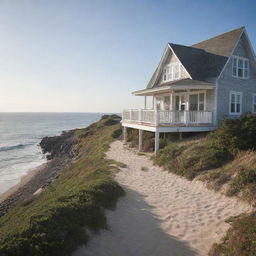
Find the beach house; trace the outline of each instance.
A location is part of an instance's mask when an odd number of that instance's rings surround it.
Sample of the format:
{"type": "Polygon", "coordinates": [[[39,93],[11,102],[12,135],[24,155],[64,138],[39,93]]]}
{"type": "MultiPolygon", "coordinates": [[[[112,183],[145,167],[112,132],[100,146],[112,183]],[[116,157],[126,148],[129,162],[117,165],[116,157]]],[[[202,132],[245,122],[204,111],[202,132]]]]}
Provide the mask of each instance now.
{"type": "Polygon", "coordinates": [[[144,109],[127,109],[123,110],[122,119],[122,125],[124,128],[124,140],[127,141],[127,128],[139,129],[139,149],[142,150],[142,135],[143,131],[150,131],[155,133],[155,151],[159,150],[159,133],[165,133],[178,132],[181,136],[183,132],[202,132],[211,131],[217,128],[221,120],[226,116],[235,118],[243,113],[248,112],[256,113],[256,64],[255,55],[247,33],[245,27],[241,27],[190,46],[179,45],[172,43],[168,43],[161,58],[160,62],[147,85],[146,89],[135,91],[132,95],[144,97],[144,109]],[[153,103],[150,107],[147,103],[149,97],[151,97],[153,103]]]}

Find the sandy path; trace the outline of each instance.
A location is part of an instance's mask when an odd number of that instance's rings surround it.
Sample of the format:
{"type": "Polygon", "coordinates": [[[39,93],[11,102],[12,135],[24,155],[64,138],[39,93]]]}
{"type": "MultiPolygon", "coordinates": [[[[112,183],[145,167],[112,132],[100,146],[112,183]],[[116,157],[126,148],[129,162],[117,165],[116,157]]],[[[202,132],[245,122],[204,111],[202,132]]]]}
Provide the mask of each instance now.
{"type": "Polygon", "coordinates": [[[116,180],[126,189],[126,196],[119,200],[117,207],[115,211],[107,211],[107,218],[110,229],[102,231],[100,234],[94,235],[86,247],[82,246],[72,255],[77,256],[87,255],[88,256],[138,256],[142,255],[153,256],[183,256],[201,255],[205,256],[213,243],[219,241],[226,231],[229,226],[223,221],[228,217],[250,210],[249,205],[239,202],[235,199],[226,197],[218,193],[206,189],[201,182],[197,181],[191,182],[171,173],[164,171],[159,167],[153,166],[152,161],[145,156],[140,156],[127,149],[125,149],[120,141],[112,143],[110,150],[106,153],[108,158],[127,164],[128,168],[124,168],[116,174],[116,180]],[[148,167],[146,171],[141,170],[142,167],[148,167]]]}

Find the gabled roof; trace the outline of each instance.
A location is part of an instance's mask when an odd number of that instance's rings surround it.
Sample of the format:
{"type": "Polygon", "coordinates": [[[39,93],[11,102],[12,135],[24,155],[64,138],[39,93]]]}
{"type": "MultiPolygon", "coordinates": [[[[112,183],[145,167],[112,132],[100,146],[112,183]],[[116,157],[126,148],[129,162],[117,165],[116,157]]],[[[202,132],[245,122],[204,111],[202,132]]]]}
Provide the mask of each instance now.
{"type": "Polygon", "coordinates": [[[196,44],[192,45],[192,47],[201,49],[206,51],[206,52],[218,55],[223,56],[229,57],[232,52],[244,29],[244,27],[241,27],[225,33],[214,37],[196,44]]]}
{"type": "Polygon", "coordinates": [[[201,49],[190,47],[174,44],[169,44],[182,64],[186,69],[192,78],[194,80],[211,81],[211,79],[218,76],[225,64],[228,58],[227,57],[214,54],[206,52],[201,49]]]}
{"type": "Polygon", "coordinates": [[[202,81],[211,82],[220,75],[220,74],[228,60],[241,36],[244,31],[244,26],[233,30],[198,43],[191,46],[187,46],[169,43],[167,49],[164,54],[157,68],[147,86],[148,89],[154,87],[156,82],[161,74],[160,73],[168,48],[175,54],[185,69],[193,80],[197,80],[202,81]]]}

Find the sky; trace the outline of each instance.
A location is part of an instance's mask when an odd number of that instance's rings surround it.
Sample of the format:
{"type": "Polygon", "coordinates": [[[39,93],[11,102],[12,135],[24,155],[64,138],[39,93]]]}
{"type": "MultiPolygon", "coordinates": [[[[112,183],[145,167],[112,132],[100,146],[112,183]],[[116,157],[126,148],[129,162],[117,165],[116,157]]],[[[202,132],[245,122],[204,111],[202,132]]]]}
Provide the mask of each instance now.
{"type": "Polygon", "coordinates": [[[256,51],[256,0],[251,0],[0,0],[0,112],[120,112],[126,108],[143,108],[144,98],[132,96],[131,92],[145,88],[161,58],[163,52],[168,42],[186,45],[190,45],[241,26],[245,26],[253,46],[256,51]]]}

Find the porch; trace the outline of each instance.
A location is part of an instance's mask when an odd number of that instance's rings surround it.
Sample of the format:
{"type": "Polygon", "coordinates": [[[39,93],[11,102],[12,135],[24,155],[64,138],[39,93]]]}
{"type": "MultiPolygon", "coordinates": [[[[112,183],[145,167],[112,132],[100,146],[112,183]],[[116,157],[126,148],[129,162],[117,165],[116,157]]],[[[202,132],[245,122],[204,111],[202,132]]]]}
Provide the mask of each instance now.
{"type": "Polygon", "coordinates": [[[160,127],[177,126],[213,126],[213,111],[192,111],[168,110],[164,110],[132,109],[129,110],[124,110],[122,116],[122,123],[128,123],[132,124],[132,123],[141,125],[146,126],[160,127]]]}
{"type": "Polygon", "coordinates": [[[139,149],[142,150],[142,135],[143,131],[150,131],[155,133],[155,153],[159,148],[159,137],[161,133],[179,133],[181,138],[183,132],[206,132],[214,130],[216,128],[215,113],[215,88],[211,84],[199,83],[195,80],[193,85],[191,81],[187,81],[190,85],[172,85],[174,84],[134,92],[133,94],[137,96],[144,96],[144,109],[124,109],[122,115],[122,125],[124,128],[124,141],[127,142],[127,128],[139,129],[139,149]],[[149,97],[151,100],[150,105],[148,101],[149,97]]]}

